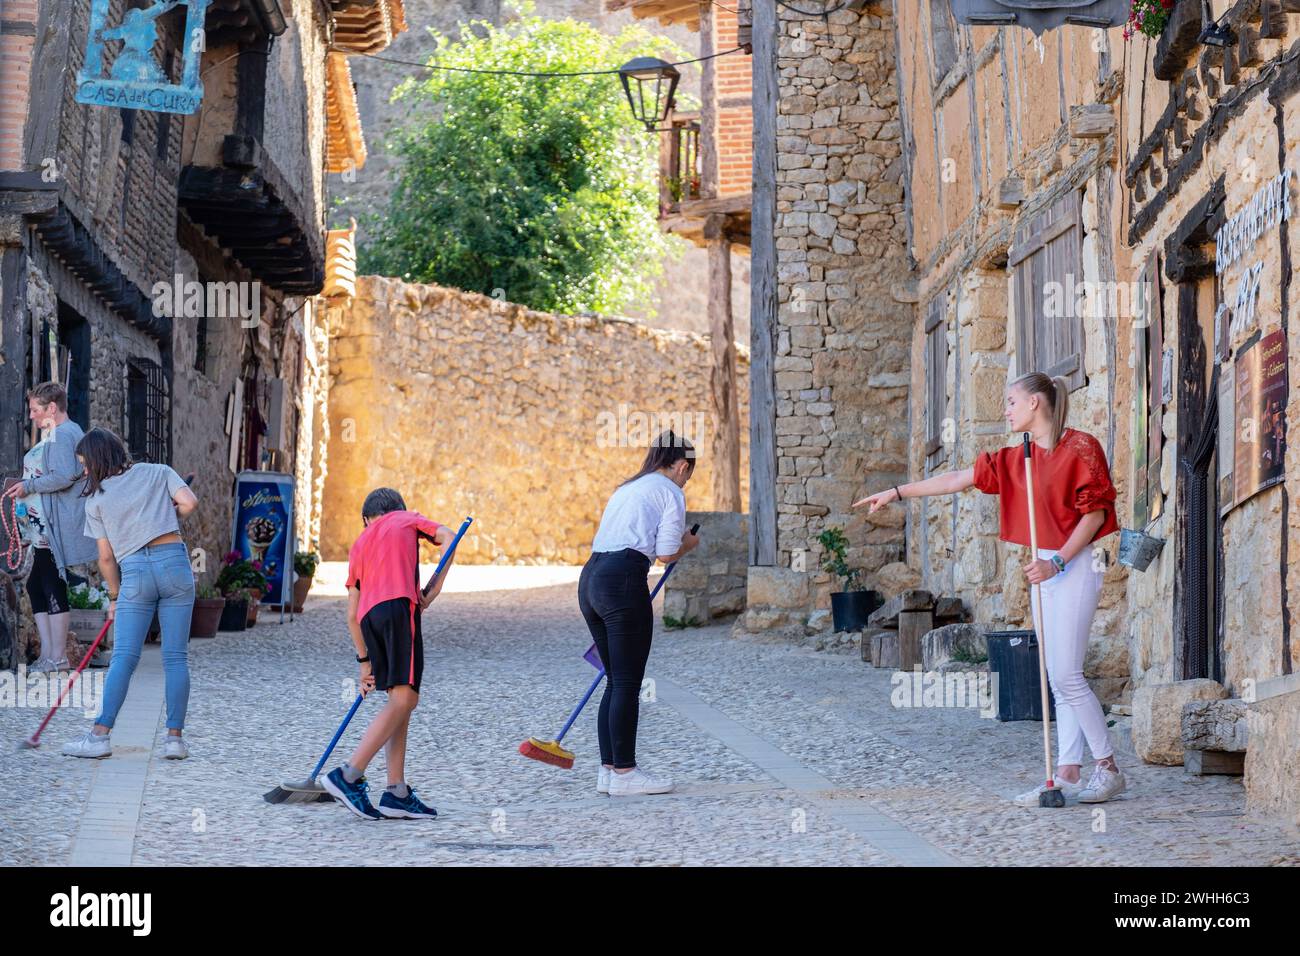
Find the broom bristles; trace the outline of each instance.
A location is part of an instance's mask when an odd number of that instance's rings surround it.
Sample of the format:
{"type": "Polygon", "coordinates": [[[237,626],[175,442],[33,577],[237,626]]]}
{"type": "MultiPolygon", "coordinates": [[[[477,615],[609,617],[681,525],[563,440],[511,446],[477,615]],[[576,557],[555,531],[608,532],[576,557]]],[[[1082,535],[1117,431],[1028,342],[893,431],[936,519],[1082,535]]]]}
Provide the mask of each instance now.
{"type": "Polygon", "coordinates": [[[574,754],[561,746],[555,741],[543,741],[536,738],[530,738],[520,745],[519,752],[526,757],[545,763],[558,766],[564,769],[571,769],[574,764],[574,754]]]}

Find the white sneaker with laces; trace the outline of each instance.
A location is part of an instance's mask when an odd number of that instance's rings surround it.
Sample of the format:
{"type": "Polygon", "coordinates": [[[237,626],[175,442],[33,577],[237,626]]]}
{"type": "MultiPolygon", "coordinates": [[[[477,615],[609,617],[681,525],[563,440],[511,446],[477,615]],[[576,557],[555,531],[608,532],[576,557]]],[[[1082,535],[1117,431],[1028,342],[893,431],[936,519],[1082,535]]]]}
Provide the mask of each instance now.
{"type": "Polygon", "coordinates": [[[597,787],[597,792],[601,794],[608,794],[610,790],[610,778],[613,771],[602,764],[599,769],[597,787]]]}
{"type": "Polygon", "coordinates": [[[53,661],[50,668],[51,671],[66,671],[72,669],[68,658],[64,657],[53,661]]]}
{"type": "Polygon", "coordinates": [[[674,788],[671,779],[651,775],[638,766],[625,774],[611,773],[609,793],[610,797],[668,793],[674,788]]]}
{"type": "Polygon", "coordinates": [[[1087,785],[1079,794],[1079,802],[1084,803],[1099,803],[1108,801],[1126,790],[1126,780],[1121,771],[1109,769],[1098,765],[1095,769],[1087,785]]]}
{"type": "Polygon", "coordinates": [[[182,737],[173,735],[167,735],[163,747],[163,759],[174,760],[186,759],[189,755],[189,750],[187,745],[182,737]]]}
{"type": "Polygon", "coordinates": [[[41,656],[27,668],[29,673],[46,673],[54,670],[54,666],[55,662],[49,657],[41,656]]]}
{"type": "Polygon", "coordinates": [[[89,731],[81,737],[64,744],[61,752],[65,755],[86,758],[106,758],[110,756],[112,751],[110,740],[110,735],[97,735],[89,731]]]}
{"type": "MultiPolygon", "coordinates": [[[[1025,807],[1039,807],[1039,795],[1047,788],[1045,783],[1029,791],[1014,797],[1014,804],[1025,807]]],[[[1083,788],[1082,784],[1078,782],[1073,783],[1061,780],[1053,780],[1056,785],[1067,799],[1077,798],[1083,788]]]]}

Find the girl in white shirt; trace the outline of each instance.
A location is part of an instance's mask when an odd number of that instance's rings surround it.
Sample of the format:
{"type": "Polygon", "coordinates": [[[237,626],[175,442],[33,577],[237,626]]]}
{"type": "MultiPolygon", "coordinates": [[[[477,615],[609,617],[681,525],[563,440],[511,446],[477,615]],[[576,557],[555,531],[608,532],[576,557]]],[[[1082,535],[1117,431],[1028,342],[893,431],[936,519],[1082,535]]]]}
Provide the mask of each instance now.
{"type": "Polygon", "coordinates": [[[670,792],[672,781],[651,775],[637,766],[635,753],[640,691],[652,640],[653,618],[647,576],[654,559],[669,564],[698,546],[698,537],[685,530],[685,498],[682,489],[693,473],[696,452],[688,441],[667,430],[653,442],[638,473],[620,485],[608,501],[579,582],[579,606],[591,632],[608,679],[598,712],[598,734],[602,761],[597,790],[612,796],[670,792]]]}

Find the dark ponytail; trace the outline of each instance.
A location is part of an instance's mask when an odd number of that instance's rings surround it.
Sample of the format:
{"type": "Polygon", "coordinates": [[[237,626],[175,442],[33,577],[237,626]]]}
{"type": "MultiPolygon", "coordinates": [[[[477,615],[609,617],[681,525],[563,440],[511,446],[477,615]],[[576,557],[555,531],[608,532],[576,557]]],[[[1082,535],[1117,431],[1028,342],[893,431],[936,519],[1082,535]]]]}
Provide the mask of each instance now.
{"type": "Polygon", "coordinates": [[[134,464],[125,445],[115,433],[102,427],[94,427],[82,437],[75,449],[75,453],[85,461],[86,485],[80,497],[86,497],[98,493],[104,480],[122,474],[134,464]]]}
{"type": "Polygon", "coordinates": [[[677,436],[671,429],[661,433],[652,441],[640,470],[634,475],[622,482],[620,486],[627,484],[653,472],[672,467],[678,462],[684,459],[689,460],[691,472],[693,471],[696,455],[694,447],[688,439],[677,436]]]}

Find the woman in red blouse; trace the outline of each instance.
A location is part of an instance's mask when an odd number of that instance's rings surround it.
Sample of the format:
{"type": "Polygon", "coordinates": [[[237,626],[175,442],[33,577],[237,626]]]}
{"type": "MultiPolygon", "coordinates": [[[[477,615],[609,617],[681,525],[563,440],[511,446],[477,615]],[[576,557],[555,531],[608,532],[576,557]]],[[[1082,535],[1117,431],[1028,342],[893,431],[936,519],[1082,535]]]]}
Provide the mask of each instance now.
{"type": "MultiPolygon", "coordinates": [[[[1069,404],[1066,380],[1035,372],[1018,377],[1008,388],[1005,414],[1012,433],[1031,433],[1039,551],[1023,568],[1029,583],[1040,585],[1042,608],[1047,624],[1044,648],[1049,679],[1056,705],[1059,760],[1055,781],[1069,795],[1089,803],[1103,802],[1124,791],[1127,782],[1117,766],[1100,704],[1083,675],[1083,661],[1101,586],[1103,565],[1093,557],[1093,543],[1118,529],[1114,505],[1116,496],[1103,450],[1092,435],[1064,426],[1069,404]],[[1087,786],[1080,786],[1084,741],[1097,762],[1087,786]]],[[[986,493],[999,495],[1001,540],[1026,546],[1030,544],[1023,446],[1018,440],[1014,446],[979,455],[973,467],[893,487],[853,503],[869,505],[872,512],[904,497],[953,494],[973,486],[986,493]]],[[[1041,787],[1015,798],[1022,805],[1037,806],[1041,787]]],[[[1035,618],[1036,629],[1043,634],[1042,623],[1035,618]]]]}

